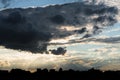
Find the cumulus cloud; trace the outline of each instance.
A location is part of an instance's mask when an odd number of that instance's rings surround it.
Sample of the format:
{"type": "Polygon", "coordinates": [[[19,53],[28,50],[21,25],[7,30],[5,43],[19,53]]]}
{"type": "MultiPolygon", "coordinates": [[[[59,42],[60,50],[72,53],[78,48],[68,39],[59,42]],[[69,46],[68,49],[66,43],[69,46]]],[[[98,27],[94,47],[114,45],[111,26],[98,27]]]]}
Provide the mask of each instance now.
{"type": "MultiPolygon", "coordinates": [[[[49,41],[52,39],[59,39],[63,38],[76,34],[81,34],[85,33],[83,37],[83,38],[87,38],[93,36],[91,35],[97,34],[101,31],[98,31],[103,27],[115,24],[117,21],[116,17],[115,17],[118,13],[118,9],[115,7],[111,7],[104,4],[92,5],[94,4],[87,4],[84,2],[77,2],[75,3],[71,3],[60,5],[49,6],[44,8],[39,7],[37,8],[31,8],[23,9],[19,8],[11,9],[7,9],[0,12],[0,45],[4,46],[7,48],[18,50],[21,50],[28,51],[36,53],[39,52],[43,52],[47,50],[47,46],[49,41]],[[65,29],[61,29],[62,26],[73,26],[78,29],[76,30],[74,30],[70,31],[65,29]],[[92,25],[90,30],[89,28],[85,26],[89,24],[93,24],[92,25]]],[[[56,50],[51,52],[53,52],[53,54],[58,54],[59,50],[56,50]]],[[[61,51],[65,52],[64,50],[61,51]]]]}
{"type": "Polygon", "coordinates": [[[53,49],[55,50],[50,50],[52,54],[58,55],[62,54],[60,55],[64,55],[67,51],[65,48],[59,47],[58,46],[57,50],[53,49]]]}
{"type": "Polygon", "coordinates": [[[0,60],[0,69],[6,69],[10,67],[11,66],[9,62],[10,61],[0,60]]]}

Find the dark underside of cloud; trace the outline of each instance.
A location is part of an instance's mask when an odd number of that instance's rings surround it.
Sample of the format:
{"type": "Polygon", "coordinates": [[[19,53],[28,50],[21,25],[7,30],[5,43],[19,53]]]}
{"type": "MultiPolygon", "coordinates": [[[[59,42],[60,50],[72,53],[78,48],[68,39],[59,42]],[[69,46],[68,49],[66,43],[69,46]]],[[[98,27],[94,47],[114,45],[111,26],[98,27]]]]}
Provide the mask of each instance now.
{"type": "MultiPolygon", "coordinates": [[[[84,34],[83,38],[87,38],[93,36],[91,35],[99,34],[101,28],[105,26],[109,26],[114,25],[117,21],[116,17],[115,17],[118,13],[118,9],[115,7],[111,7],[104,4],[94,5],[90,3],[91,4],[87,4],[84,2],[80,2],[82,3],[71,3],[60,5],[49,6],[44,8],[39,7],[37,8],[33,8],[21,9],[23,8],[8,9],[1,11],[0,12],[0,45],[10,49],[20,50],[25,51],[29,51],[35,53],[39,52],[43,52],[47,50],[47,46],[50,40],[52,39],[56,39],[63,38],[76,34],[82,34],[86,32],[86,34],[84,34]],[[61,26],[73,26],[76,28],[80,28],[79,30],[77,29],[78,30],[69,31],[65,29],[61,29],[61,26]],[[93,30],[92,31],[88,29],[85,26],[89,24],[92,24],[93,28],[92,26],[93,30]],[[96,16],[98,17],[93,17],[96,16]]],[[[55,54],[59,55],[60,54],[65,54],[66,51],[65,50],[61,48],[59,52],[59,49],[55,50],[52,50],[52,53],[55,54]]]]}
{"type": "Polygon", "coordinates": [[[68,51],[64,48],[60,47],[58,48],[56,49],[58,50],[53,49],[55,50],[50,50],[52,54],[58,55],[62,54],[60,55],[63,55],[68,51]]]}

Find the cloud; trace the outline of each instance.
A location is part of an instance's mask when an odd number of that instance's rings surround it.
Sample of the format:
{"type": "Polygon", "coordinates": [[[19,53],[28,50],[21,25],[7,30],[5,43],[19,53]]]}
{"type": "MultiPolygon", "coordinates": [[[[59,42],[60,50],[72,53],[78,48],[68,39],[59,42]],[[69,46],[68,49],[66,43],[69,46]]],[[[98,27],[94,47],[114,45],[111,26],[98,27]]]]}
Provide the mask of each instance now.
{"type": "Polygon", "coordinates": [[[46,50],[46,43],[44,42],[50,41],[48,40],[52,37],[50,33],[48,32],[49,33],[45,32],[41,32],[35,29],[36,28],[32,26],[32,24],[27,23],[25,19],[25,17],[24,17],[20,14],[21,13],[17,11],[13,12],[15,11],[12,12],[7,15],[9,16],[7,16],[2,19],[1,20],[0,25],[1,23],[0,32],[1,42],[0,44],[5,46],[6,48],[17,49],[29,51],[33,52],[37,52],[41,51],[39,52],[46,50]],[[41,40],[41,45],[39,45],[39,43],[41,40]]]}
{"type": "MultiPolygon", "coordinates": [[[[64,56],[60,55],[48,54],[34,54],[27,52],[22,51],[22,52],[17,51],[13,50],[7,50],[7,49],[3,52],[4,51],[0,50],[1,55],[0,53],[0,69],[5,70],[9,70],[18,68],[24,70],[30,71],[34,71],[38,68],[44,69],[45,68],[49,69],[53,69],[53,68],[57,70],[62,67],[65,70],[71,69],[78,70],[87,70],[94,67],[94,68],[101,69],[106,69],[103,67],[107,66],[108,62],[110,64],[108,60],[110,60],[111,63],[117,66],[118,65],[119,65],[119,64],[120,58],[119,60],[120,55],[114,53],[113,52],[111,57],[111,55],[107,55],[104,53],[105,56],[103,56],[103,54],[96,56],[98,57],[94,56],[97,54],[91,53],[89,51],[89,54],[83,53],[83,54],[79,52],[79,54],[75,53],[72,56],[72,52],[68,54],[67,54],[64,56]],[[113,56],[113,55],[117,55],[115,56],[113,56]],[[107,56],[108,56],[107,59],[106,56],[107,56]],[[111,58],[108,58],[109,56],[111,58]],[[4,53],[6,54],[1,54],[4,53]]],[[[110,66],[109,69],[111,69],[115,66],[110,66]]],[[[117,68],[114,70],[119,70],[119,67],[115,67],[117,68]]]]}
{"type": "MultiPolygon", "coordinates": [[[[108,46],[108,42],[110,44],[120,43],[120,36],[112,37],[104,36],[102,36],[98,38],[92,38],[86,39],[80,40],[82,39],[78,39],[74,40],[76,39],[72,40],[71,40],[66,43],[63,44],[68,44],[81,43],[89,42],[90,44],[92,41],[92,44],[96,43],[94,44],[101,43],[99,44],[103,43],[106,43],[108,46]]],[[[56,42],[55,44],[57,44],[56,42]]],[[[89,35],[88,34],[88,36],[89,36],[89,35]]],[[[62,46],[62,43],[61,44],[62,46]]]]}
{"type": "Polygon", "coordinates": [[[74,31],[80,34],[84,33],[85,31],[86,33],[86,28],[81,28],[83,29],[76,30],[74,31]]]}
{"type": "Polygon", "coordinates": [[[110,38],[98,39],[93,39],[92,41],[100,42],[107,43],[120,43],[120,37],[108,37],[110,38]]]}
{"type": "Polygon", "coordinates": [[[59,47],[58,46],[57,50],[53,49],[55,50],[50,50],[52,54],[58,55],[62,54],[60,55],[64,55],[67,51],[65,48],[59,47]]]}
{"type": "Polygon", "coordinates": [[[107,70],[114,70],[112,71],[120,70],[119,68],[120,64],[119,65],[120,61],[119,59],[115,59],[111,60],[108,60],[104,62],[107,63],[102,66],[98,68],[101,68],[99,69],[104,71],[107,70]]]}
{"type": "Polygon", "coordinates": [[[65,18],[61,15],[56,15],[52,17],[51,20],[53,23],[59,24],[63,24],[65,20],[65,18]]]}
{"type": "Polygon", "coordinates": [[[116,17],[115,17],[118,13],[118,9],[115,7],[111,7],[104,4],[97,5],[87,4],[84,2],[78,2],[74,3],[70,3],[61,5],[48,6],[43,8],[42,7],[34,8],[21,9],[23,8],[8,9],[1,11],[0,12],[0,45],[11,49],[29,51],[35,53],[39,53],[43,52],[47,50],[47,46],[50,40],[51,41],[53,39],[61,39],[72,35],[79,34],[83,34],[84,32],[83,38],[87,38],[99,33],[99,31],[101,28],[102,27],[115,24],[117,21],[116,17]],[[71,26],[75,27],[76,30],[72,30],[62,29],[60,28],[64,26],[64,27],[67,26],[67,27],[71,26]],[[88,25],[91,24],[92,29],[87,28],[86,26],[88,25]],[[79,31],[78,29],[79,27],[79,31]]]}
{"type": "Polygon", "coordinates": [[[3,8],[5,8],[9,6],[10,5],[10,1],[12,0],[0,0],[0,1],[3,5],[3,8]]]}
{"type": "MultiPolygon", "coordinates": [[[[49,69],[53,69],[53,68],[57,70],[61,67],[65,70],[71,69],[78,70],[85,70],[89,69],[90,66],[85,64],[89,63],[88,62],[86,63],[83,59],[79,59],[82,57],[76,56],[77,57],[74,56],[70,56],[72,57],[68,56],[55,55],[51,54],[41,54],[43,55],[39,54],[29,54],[25,53],[27,54],[23,53],[24,54],[18,53],[16,53],[12,55],[8,55],[9,57],[9,59],[3,57],[4,60],[8,60],[10,63],[10,65],[7,69],[9,70],[15,68],[17,68],[27,70],[34,69],[32,70],[39,68],[43,68],[41,69],[45,68],[49,69]],[[76,60],[76,57],[78,58],[76,60]],[[24,56],[26,57],[23,57],[24,56]]],[[[3,69],[5,69],[4,67],[3,69]]]]}
{"type": "MultiPolygon", "coordinates": [[[[81,43],[85,44],[84,43],[86,44],[87,43],[98,45],[97,44],[101,45],[105,44],[103,45],[108,45],[115,44],[120,43],[120,37],[118,36],[116,37],[107,37],[95,38],[81,39],[77,39],[69,40],[68,42],[64,43],[51,43],[51,45],[63,45],[68,44],[69,45],[77,43],[83,44],[81,43]],[[108,44],[108,43],[109,43],[110,44],[108,44]]],[[[87,36],[87,35],[86,34],[86,36],[87,36]]],[[[89,38],[89,35],[88,36],[89,38]]],[[[91,35],[90,34],[90,36],[91,36],[91,35]]]]}
{"type": "Polygon", "coordinates": [[[0,60],[0,69],[6,69],[10,67],[11,66],[9,62],[10,61],[0,60]]]}

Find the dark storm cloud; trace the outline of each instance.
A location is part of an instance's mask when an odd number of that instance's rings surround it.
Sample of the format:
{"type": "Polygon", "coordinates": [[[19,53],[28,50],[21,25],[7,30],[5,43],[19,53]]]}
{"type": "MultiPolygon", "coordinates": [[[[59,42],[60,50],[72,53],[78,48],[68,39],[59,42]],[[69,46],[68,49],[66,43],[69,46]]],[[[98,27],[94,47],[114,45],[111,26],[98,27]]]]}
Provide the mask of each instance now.
{"type": "Polygon", "coordinates": [[[57,24],[61,24],[64,23],[65,19],[62,15],[56,15],[52,17],[51,20],[53,22],[57,24]]]}
{"type": "Polygon", "coordinates": [[[59,47],[58,46],[57,50],[53,49],[55,50],[50,50],[52,54],[59,55],[64,55],[67,51],[65,48],[59,47]]]}
{"type": "Polygon", "coordinates": [[[84,33],[85,31],[86,33],[86,28],[81,28],[83,29],[73,31],[76,32],[80,34],[84,33]]]}
{"type": "Polygon", "coordinates": [[[99,27],[98,26],[94,26],[93,29],[93,34],[99,34],[101,31],[99,27]]]}
{"type": "Polygon", "coordinates": [[[39,31],[36,29],[35,28],[32,24],[26,22],[26,21],[25,17],[20,14],[20,12],[16,11],[14,11],[10,13],[6,16],[3,15],[1,19],[0,20],[1,21],[0,24],[0,44],[5,46],[7,48],[16,49],[29,51],[34,52],[41,52],[46,50],[46,42],[49,41],[52,36],[49,32],[39,31]],[[41,41],[41,45],[39,45],[39,40],[41,41]]]}
{"type": "MultiPolygon", "coordinates": [[[[109,26],[107,25],[112,25],[117,22],[116,18],[114,17],[117,15],[118,11],[116,7],[110,7],[106,5],[97,5],[87,4],[83,2],[81,3],[70,3],[61,5],[49,6],[48,6],[44,8],[39,7],[37,8],[31,8],[23,9],[19,8],[11,9],[7,9],[0,12],[0,45],[12,49],[28,51],[33,52],[43,52],[47,50],[47,46],[49,41],[52,39],[56,39],[67,37],[71,35],[77,34],[81,34],[85,32],[87,32],[83,37],[83,38],[87,38],[90,37],[95,34],[98,34],[100,30],[100,27],[109,26]],[[65,29],[61,29],[61,26],[73,26],[76,28],[81,28],[78,30],[69,31],[65,29]],[[93,28],[93,30],[92,31],[88,29],[87,29],[86,25],[91,24],[92,24],[93,28]],[[90,31],[93,34],[89,34],[90,31]],[[93,17],[96,16],[98,17],[93,17]]],[[[64,49],[60,48],[60,51],[59,49],[55,50],[52,51],[52,53],[57,55],[59,54],[63,54],[66,52],[64,49]],[[63,51],[64,53],[60,53],[63,51]]]]}

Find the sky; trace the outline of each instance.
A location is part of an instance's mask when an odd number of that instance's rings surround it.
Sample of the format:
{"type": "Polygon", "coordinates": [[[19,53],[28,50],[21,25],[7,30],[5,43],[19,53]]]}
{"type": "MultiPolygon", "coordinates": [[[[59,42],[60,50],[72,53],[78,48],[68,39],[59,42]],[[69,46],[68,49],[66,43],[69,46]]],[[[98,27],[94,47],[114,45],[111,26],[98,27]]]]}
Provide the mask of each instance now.
{"type": "Polygon", "coordinates": [[[36,71],[37,68],[43,68],[54,69],[58,70],[59,68],[63,68],[64,70],[68,69],[81,70],[87,70],[91,68],[94,68],[102,70],[120,70],[120,32],[119,34],[120,28],[120,24],[119,20],[120,18],[119,13],[120,9],[119,4],[119,0],[100,0],[96,3],[87,2],[87,0],[85,1],[81,1],[84,3],[78,3],[80,2],[74,3],[78,0],[32,0],[9,0],[5,2],[1,2],[3,1],[1,0],[0,7],[1,7],[0,18],[0,69],[3,70],[9,70],[13,69],[18,68],[31,71],[32,72],[36,71]],[[12,11],[13,8],[25,8],[26,10],[27,11],[14,10],[12,11]],[[38,11],[27,9],[30,7],[34,7],[33,10],[37,7],[41,7],[38,11]],[[11,13],[10,12],[5,9],[11,9],[11,13]],[[57,5],[58,3],[60,8],[57,9],[57,5]],[[104,1],[105,5],[101,3],[104,1]],[[66,3],[69,5],[64,5],[66,3]],[[53,5],[52,7],[48,5],[53,5]],[[6,11],[1,11],[4,10],[6,11]],[[77,11],[76,13],[74,12],[77,11]],[[95,12],[90,12],[93,11],[95,12]]]}
{"type": "MultiPolygon", "coordinates": [[[[26,7],[39,6],[46,6],[50,5],[59,4],[69,3],[77,1],[78,0],[56,0],[58,1],[54,0],[20,0],[22,1],[16,0],[6,0],[7,1],[6,4],[7,2],[11,3],[13,3],[9,5],[9,8],[14,8],[19,7],[17,8],[22,7],[26,7]]],[[[3,7],[4,5],[3,6],[2,2],[0,6],[3,7]]],[[[3,0],[1,0],[1,1],[2,1],[3,0]]],[[[81,0],[79,0],[79,1],[80,1],[81,0]]],[[[4,0],[4,1],[5,1],[5,0],[4,0]]]]}

